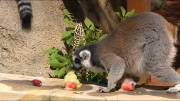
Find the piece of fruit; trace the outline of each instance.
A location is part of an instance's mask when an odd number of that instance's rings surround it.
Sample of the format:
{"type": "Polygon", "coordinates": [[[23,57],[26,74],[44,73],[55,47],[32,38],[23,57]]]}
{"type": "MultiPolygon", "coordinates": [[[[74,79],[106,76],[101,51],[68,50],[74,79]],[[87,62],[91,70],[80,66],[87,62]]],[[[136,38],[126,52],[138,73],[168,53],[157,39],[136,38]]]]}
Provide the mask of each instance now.
{"type": "Polygon", "coordinates": [[[77,90],[78,89],[82,87],[82,83],[81,83],[77,85],[76,86],[77,90]]]}
{"type": "Polygon", "coordinates": [[[36,79],[35,79],[30,82],[32,82],[34,86],[41,86],[42,82],[40,80],[36,79]]]}
{"type": "Polygon", "coordinates": [[[78,81],[76,74],[75,76],[75,71],[73,69],[69,69],[68,73],[65,75],[64,80],[61,85],[63,87],[65,87],[65,89],[70,90],[76,89],[77,88],[81,88],[82,86],[82,85],[79,80],[78,81]]]}
{"type": "Polygon", "coordinates": [[[128,84],[124,84],[122,87],[123,90],[129,91],[133,91],[134,90],[134,86],[130,83],[126,83],[128,84]]]}
{"type": "Polygon", "coordinates": [[[65,84],[65,88],[69,88],[76,89],[76,87],[75,83],[70,81],[71,82],[66,82],[65,84]]]}

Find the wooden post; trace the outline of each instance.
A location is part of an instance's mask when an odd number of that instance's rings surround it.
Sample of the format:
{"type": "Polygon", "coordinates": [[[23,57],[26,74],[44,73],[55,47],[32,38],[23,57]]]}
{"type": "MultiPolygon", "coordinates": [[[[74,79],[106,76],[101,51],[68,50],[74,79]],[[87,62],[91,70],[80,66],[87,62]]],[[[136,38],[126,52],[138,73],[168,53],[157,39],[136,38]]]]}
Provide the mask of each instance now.
{"type": "Polygon", "coordinates": [[[150,12],[151,10],[151,0],[127,0],[127,10],[128,12],[132,10],[133,9],[135,9],[135,14],[145,12],[150,12]]]}

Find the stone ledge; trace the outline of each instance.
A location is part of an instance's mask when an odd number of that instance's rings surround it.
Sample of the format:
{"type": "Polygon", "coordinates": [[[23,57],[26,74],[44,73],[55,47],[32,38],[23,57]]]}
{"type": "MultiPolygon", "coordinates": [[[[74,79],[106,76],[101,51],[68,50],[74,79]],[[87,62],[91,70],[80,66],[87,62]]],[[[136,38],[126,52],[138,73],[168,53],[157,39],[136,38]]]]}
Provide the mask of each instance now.
{"type": "Polygon", "coordinates": [[[83,86],[81,89],[72,91],[67,91],[60,87],[60,85],[63,80],[61,79],[50,78],[36,77],[29,76],[19,75],[6,74],[0,73],[0,101],[5,100],[32,100],[38,100],[57,101],[71,100],[78,101],[82,100],[83,101],[87,100],[92,101],[101,100],[99,101],[116,100],[175,100],[180,101],[180,93],[176,94],[167,94],[166,95],[165,90],[153,90],[142,88],[136,88],[136,90],[131,92],[123,91],[121,90],[116,92],[108,93],[98,93],[94,92],[100,87],[98,85],[92,84],[83,84],[83,86]],[[42,86],[38,87],[32,85],[30,81],[34,79],[38,79],[42,81],[42,86]]]}

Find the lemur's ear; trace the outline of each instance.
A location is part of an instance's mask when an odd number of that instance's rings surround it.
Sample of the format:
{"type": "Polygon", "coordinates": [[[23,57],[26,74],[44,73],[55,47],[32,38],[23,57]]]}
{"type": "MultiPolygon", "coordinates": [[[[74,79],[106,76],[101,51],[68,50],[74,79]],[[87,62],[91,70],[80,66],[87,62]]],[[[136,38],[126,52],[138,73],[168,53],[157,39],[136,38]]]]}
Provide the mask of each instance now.
{"type": "Polygon", "coordinates": [[[90,57],[90,51],[86,50],[82,51],[81,51],[79,55],[81,58],[85,60],[86,59],[90,57]]]}

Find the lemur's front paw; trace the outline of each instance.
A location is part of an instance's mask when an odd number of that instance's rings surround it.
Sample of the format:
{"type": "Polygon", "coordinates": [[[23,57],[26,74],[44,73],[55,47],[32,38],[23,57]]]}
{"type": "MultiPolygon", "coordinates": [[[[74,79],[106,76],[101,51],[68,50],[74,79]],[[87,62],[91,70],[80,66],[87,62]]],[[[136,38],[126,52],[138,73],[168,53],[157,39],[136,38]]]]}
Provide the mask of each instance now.
{"type": "Polygon", "coordinates": [[[100,87],[97,91],[99,93],[104,93],[102,92],[106,93],[111,91],[107,88],[100,87]]]}
{"type": "Polygon", "coordinates": [[[179,92],[180,92],[180,84],[177,84],[176,86],[169,88],[166,92],[171,94],[175,94],[179,92]]]}

